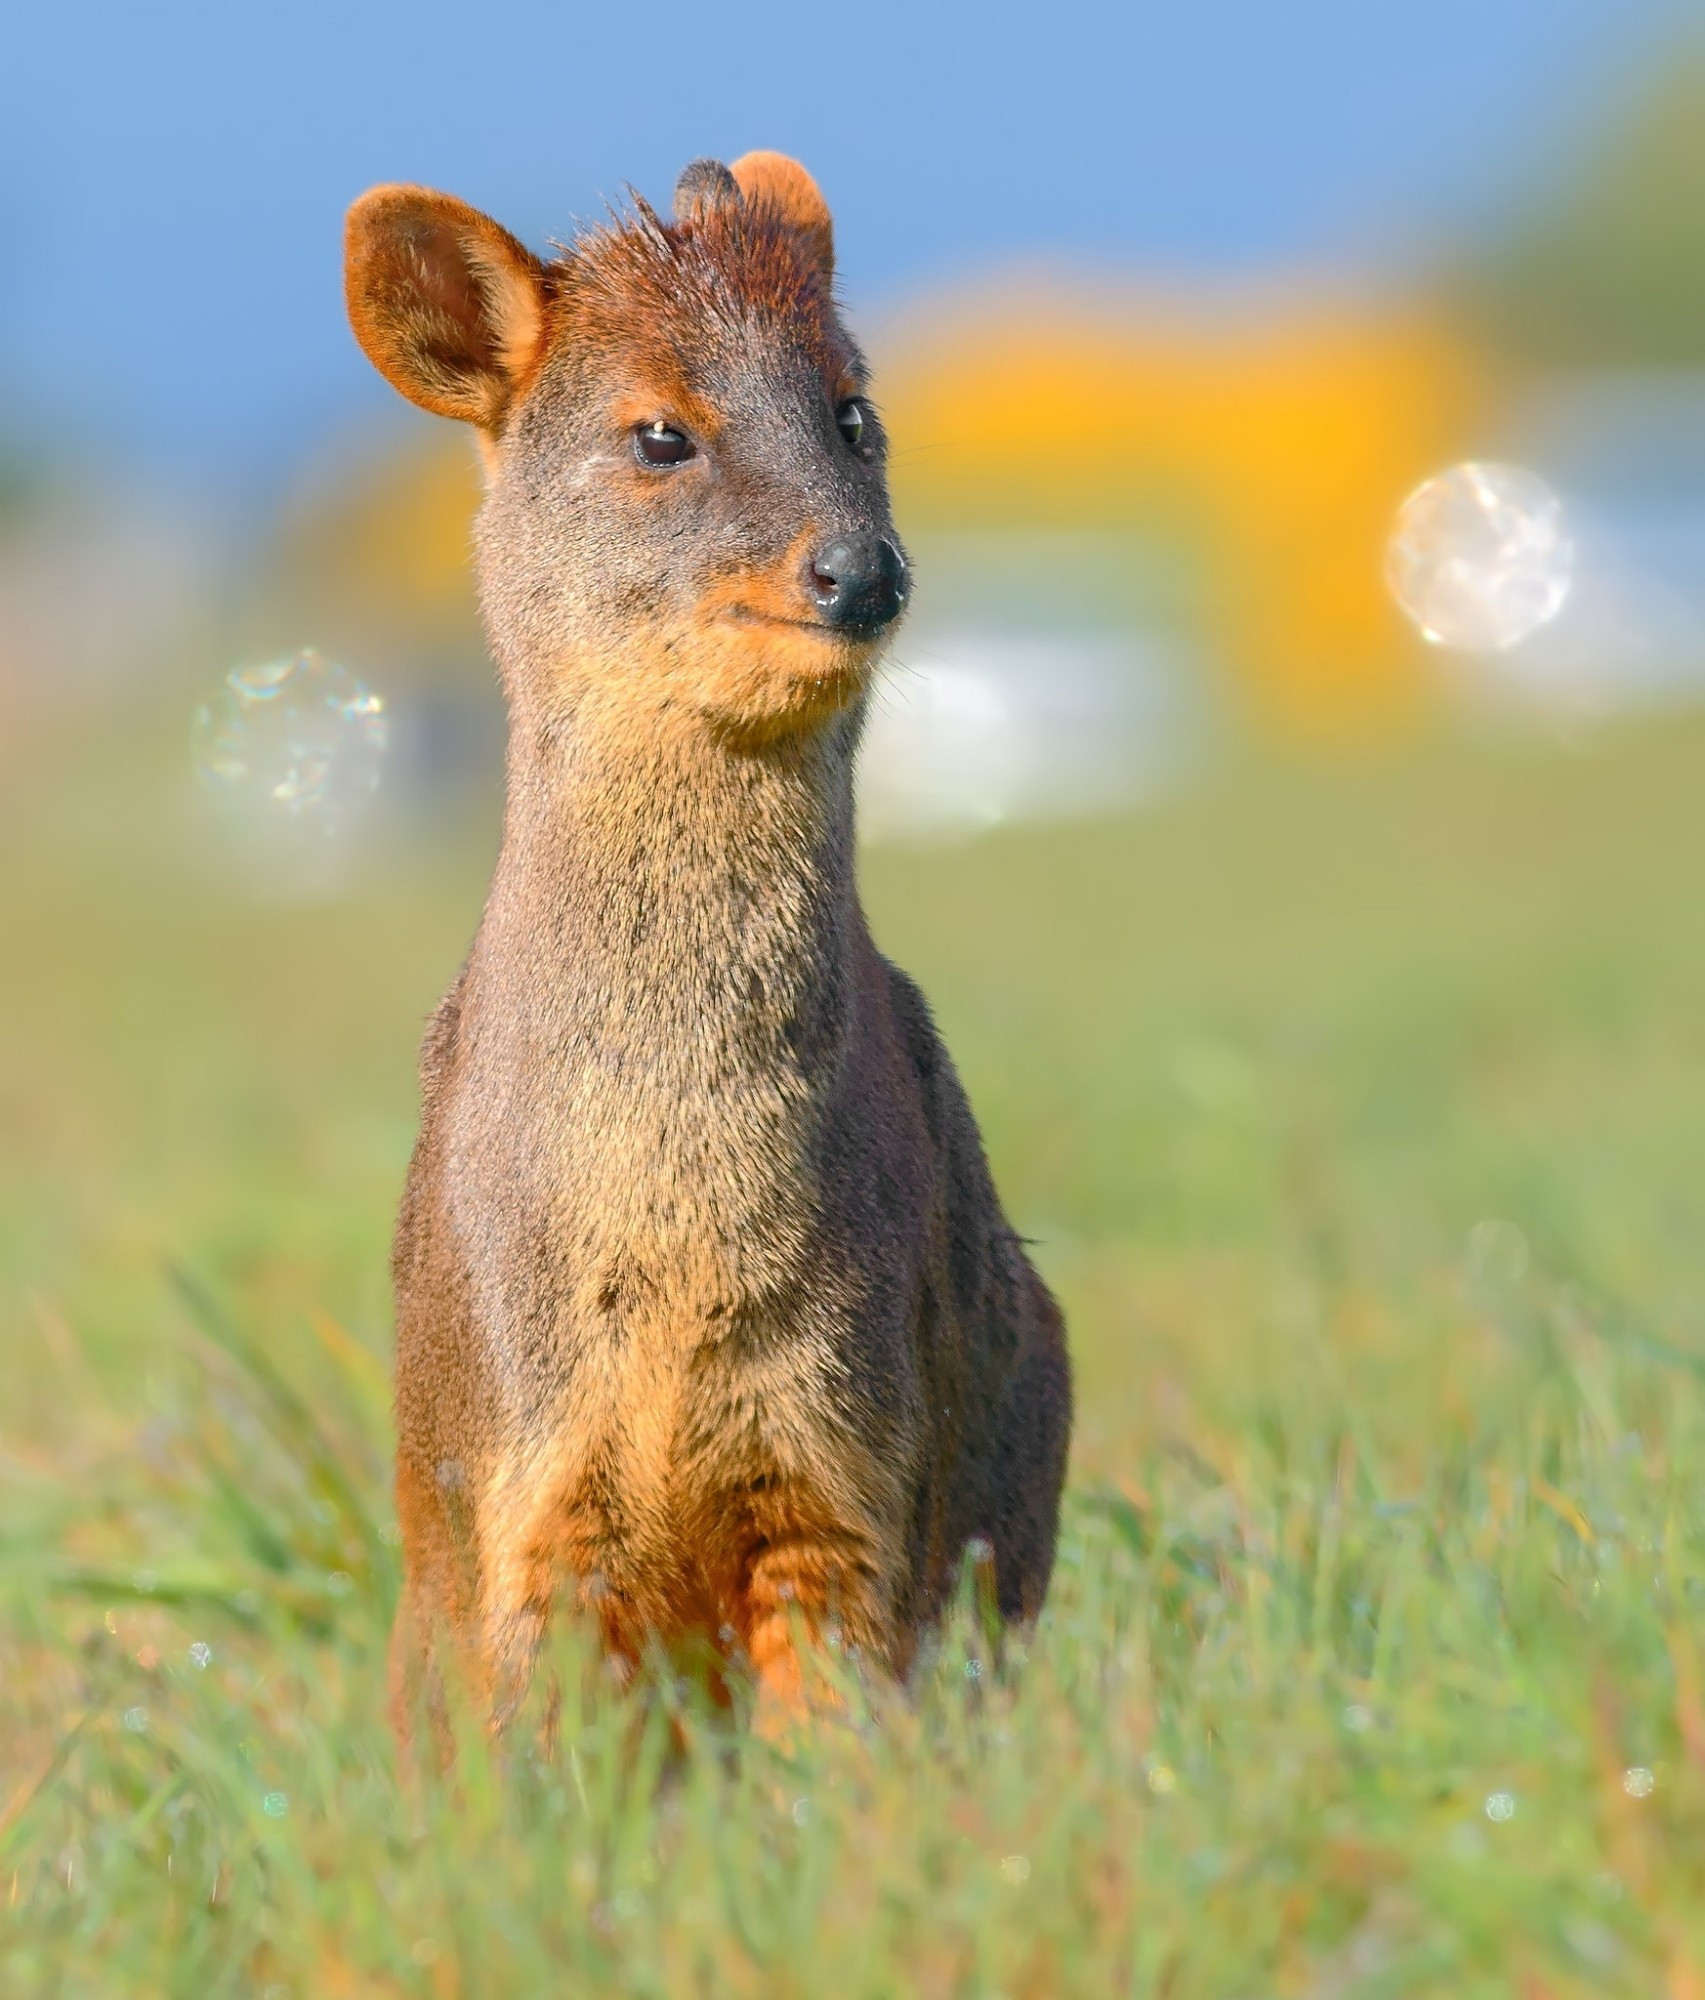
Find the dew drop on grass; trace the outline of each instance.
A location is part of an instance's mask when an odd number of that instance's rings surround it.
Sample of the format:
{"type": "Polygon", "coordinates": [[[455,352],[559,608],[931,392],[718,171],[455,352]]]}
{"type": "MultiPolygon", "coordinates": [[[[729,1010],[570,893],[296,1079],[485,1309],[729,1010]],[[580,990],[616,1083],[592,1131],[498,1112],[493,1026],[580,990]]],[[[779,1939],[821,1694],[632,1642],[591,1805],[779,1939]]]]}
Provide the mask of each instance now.
{"type": "Polygon", "coordinates": [[[1515,1286],[1521,1283],[1529,1268],[1530,1252],[1526,1236],[1518,1226],[1505,1220],[1487,1219],[1476,1223],[1469,1233],[1468,1244],[1469,1261],[1476,1276],[1495,1285],[1515,1286]]]}
{"type": "Polygon", "coordinates": [[[791,1817],[796,1827],[804,1828],[810,1819],[810,1800],[806,1796],[794,1799],[791,1808],[791,1817]]]}
{"type": "Polygon", "coordinates": [[[1371,1709],[1364,1704],[1353,1703],[1346,1706],[1343,1712],[1343,1722],[1345,1727],[1353,1733],[1365,1733],[1373,1727],[1374,1717],[1371,1709]]]}
{"type": "Polygon", "coordinates": [[[327,1580],[327,1588],[330,1594],[337,1596],[347,1595],[353,1587],[353,1579],[348,1571],[336,1570],[329,1573],[327,1580]]]}
{"type": "Polygon", "coordinates": [[[1631,1798],[1644,1799],[1650,1796],[1655,1789],[1656,1781],[1654,1773],[1649,1767],[1633,1766],[1625,1770],[1622,1781],[1624,1792],[1631,1798]]]}
{"type": "Polygon", "coordinates": [[[1516,1801],[1513,1794],[1506,1791],[1495,1791],[1486,1798],[1484,1806],[1485,1816],[1494,1823],[1503,1823],[1512,1820],[1516,1811],[1516,1801]]]}
{"type": "Polygon", "coordinates": [[[205,1670],[211,1663],[213,1657],[211,1647],[204,1641],[191,1642],[187,1650],[187,1656],[191,1664],[198,1670],[205,1670]]]}
{"type": "Polygon", "coordinates": [[[1622,1954],[1622,1949],[1614,1934],[1605,1926],[1590,1918],[1574,1916],[1565,1919],[1562,1929],[1565,1941],[1578,1957],[1596,1967],[1607,1968],[1617,1963],[1622,1954]]]}
{"type": "Polygon", "coordinates": [[[1164,1763],[1155,1763],[1148,1770],[1146,1776],[1148,1787],[1154,1795],[1162,1797],[1169,1796],[1177,1790],[1178,1782],[1176,1774],[1170,1766],[1164,1763]]]}
{"type": "Polygon", "coordinates": [[[1032,1870],[1028,1858],[1021,1854],[1013,1854],[1002,1858],[999,1865],[999,1871],[1003,1880],[1012,1885],[1020,1885],[1027,1881],[1032,1870]]]}
{"type": "Polygon", "coordinates": [[[124,1711],[122,1718],[122,1725],[127,1732],[140,1735],[147,1731],[149,1720],[149,1712],[145,1706],[132,1706],[124,1711]]]}
{"type": "Polygon", "coordinates": [[[1386,578],[1398,603],[1430,643],[1468,652],[1496,652],[1518,644],[1556,616],[1569,594],[1575,555],[1559,498],[1539,476],[1520,467],[1468,461],[1425,481],[1401,505],[1387,554],[1386,578]]]}
{"type": "Polygon", "coordinates": [[[231,669],[191,717],[191,748],[197,771],[208,787],[254,810],[284,821],[336,832],[364,807],[378,785],[390,731],[382,699],[339,663],[311,647],[262,664],[231,669]]]}
{"type": "Polygon", "coordinates": [[[264,1795],[262,1802],[262,1811],[270,1818],[282,1818],[287,1814],[289,1803],[287,1794],[282,1791],[272,1791],[264,1795]]]}

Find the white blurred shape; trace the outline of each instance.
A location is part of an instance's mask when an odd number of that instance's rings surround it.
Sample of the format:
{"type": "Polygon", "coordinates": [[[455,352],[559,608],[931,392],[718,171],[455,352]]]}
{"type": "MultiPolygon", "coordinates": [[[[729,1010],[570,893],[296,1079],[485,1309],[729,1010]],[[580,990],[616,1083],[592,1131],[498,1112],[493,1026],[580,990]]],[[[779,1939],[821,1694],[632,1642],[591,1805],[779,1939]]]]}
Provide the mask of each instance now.
{"type": "Polygon", "coordinates": [[[886,668],[868,719],[859,768],[860,825],[866,839],[903,841],[971,835],[1004,822],[1072,816],[1115,808],[1149,787],[1171,762],[1177,746],[1168,663],[1156,650],[1117,635],[1075,632],[998,635],[972,630],[948,631],[902,645],[903,660],[886,668]]]}
{"type": "Polygon", "coordinates": [[[1468,461],[1426,481],[1402,504],[1388,551],[1385,574],[1398,603],[1430,642],[1464,651],[1499,652],[1519,644],[1557,616],[1569,594],[1575,556],[1559,497],[1535,473],[1509,465],[1468,461]]]}
{"type": "Polygon", "coordinates": [[[1538,451],[1566,483],[1579,559],[1566,610],[1529,645],[1499,659],[1473,692],[1502,706],[1520,706],[1548,716],[1566,740],[1585,742],[1577,727],[1642,707],[1698,702],[1705,693],[1705,370],[1550,378],[1511,412],[1512,443],[1538,451]]]}
{"type": "Polygon", "coordinates": [[[390,731],[382,700],[339,663],[310,647],[277,660],[230,671],[192,717],[192,751],[199,774],[211,787],[259,815],[329,833],[340,831],[363,809],[378,785],[390,731]]]}

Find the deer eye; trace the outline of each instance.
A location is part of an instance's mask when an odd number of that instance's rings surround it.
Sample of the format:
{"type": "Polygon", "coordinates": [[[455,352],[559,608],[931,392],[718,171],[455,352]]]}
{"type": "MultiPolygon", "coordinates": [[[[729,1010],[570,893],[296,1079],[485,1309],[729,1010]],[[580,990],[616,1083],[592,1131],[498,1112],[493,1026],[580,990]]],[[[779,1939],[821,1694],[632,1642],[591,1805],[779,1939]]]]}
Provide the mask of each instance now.
{"type": "Polygon", "coordinates": [[[685,433],[659,420],[645,426],[637,427],[634,434],[634,449],[637,460],[648,467],[665,468],[676,466],[694,455],[694,447],[685,433]]]}
{"type": "Polygon", "coordinates": [[[850,446],[858,447],[863,440],[866,424],[864,409],[860,399],[854,398],[841,403],[836,412],[837,425],[843,437],[850,446]]]}

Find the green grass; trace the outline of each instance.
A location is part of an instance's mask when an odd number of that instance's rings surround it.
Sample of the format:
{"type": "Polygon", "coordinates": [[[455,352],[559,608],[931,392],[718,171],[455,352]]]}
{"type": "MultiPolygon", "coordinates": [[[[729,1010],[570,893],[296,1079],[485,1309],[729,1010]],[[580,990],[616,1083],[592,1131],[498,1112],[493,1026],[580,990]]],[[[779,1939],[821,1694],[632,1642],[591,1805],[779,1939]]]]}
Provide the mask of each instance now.
{"type": "Polygon", "coordinates": [[[882,940],[925,981],[968,1080],[1009,1205],[1066,1301],[1080,1379],[1078,1441],[1054,1595],[1026,1654],[992,1655],[967,1605],[906,1703],[878,1699],[786,1748],[737,1741],[667,1681],[621,1698],[561,1634],[559,1751],[525,1728],[496,1759],[471,1735],[453,1787],[400,1790],[380,1714],[396,1558],[387,1498],[385,1244],[412,1123],[412,1043],[473,922],[488,843],[421,839],[328,904],[259,901],[193,864],[157,797],[87,752],[12,771],[0,815],[0,1398],[0,1994],[12,1996],[839,1996],[1172,1997],[1705,1995],[1705,727],[1692,721],[1606,739],[1586,757],[1512,745],[1444,746],[1360,770],[1250,768],[1130,821],[998,837],[962,851],[873,855],[866,890],[882,940]]]}

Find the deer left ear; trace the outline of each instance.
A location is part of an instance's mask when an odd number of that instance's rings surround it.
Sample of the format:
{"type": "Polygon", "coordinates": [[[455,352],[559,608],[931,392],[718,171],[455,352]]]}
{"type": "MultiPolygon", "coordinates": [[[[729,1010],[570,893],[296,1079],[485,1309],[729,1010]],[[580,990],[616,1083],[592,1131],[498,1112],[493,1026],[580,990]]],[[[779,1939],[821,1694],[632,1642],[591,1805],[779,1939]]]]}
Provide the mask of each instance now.
{"type": "Polygon", "coordinates": [[[545,266],[515,238],[487,216],[455,198],[423,187],[378,187],[358,199],[349,212],[346,230],[346,299],[353,330],[372,363],[402,394],[428,410],[498,432],[517,387],[537,356],[545,330],[545,266]]]}
{"type": "Polygon", "coordinates": [[[689,163],[678,178],[673,201],[674,216],[678,224],[701,225],[714,210],[739,207],[743,204],[743,192],[728,167],[711,158],[699,158],[689,163]]]}
{"type": "Polygon", "coordinates": [[[798,234],[826,279],[833,277],[834,259],[833,227],[829,209],[815,181],[797,161],[773,151],[753,151],[734,162],[730,170],[749,207],[770,209],[798,234]]]}

